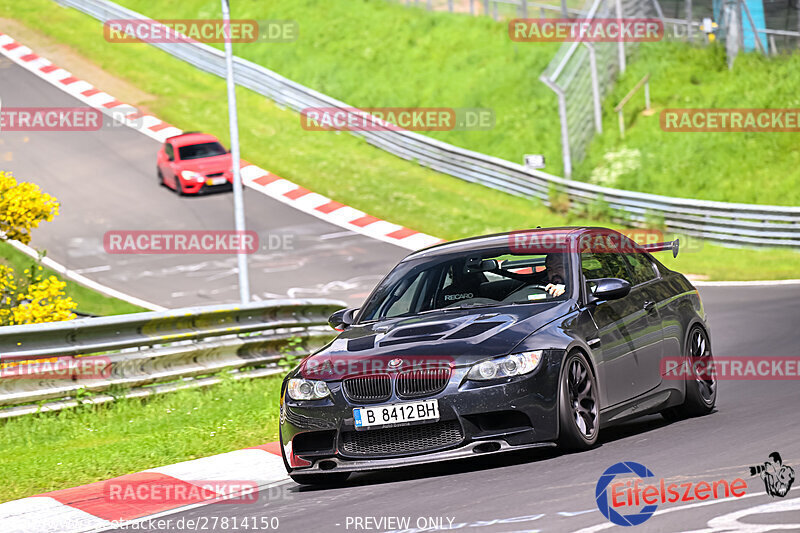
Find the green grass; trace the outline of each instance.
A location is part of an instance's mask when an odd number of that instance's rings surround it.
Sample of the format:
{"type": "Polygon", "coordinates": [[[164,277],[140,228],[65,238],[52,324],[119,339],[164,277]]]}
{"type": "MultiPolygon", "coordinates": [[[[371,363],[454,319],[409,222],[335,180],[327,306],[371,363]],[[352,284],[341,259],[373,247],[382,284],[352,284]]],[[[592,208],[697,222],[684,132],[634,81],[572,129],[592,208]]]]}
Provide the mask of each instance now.
{"type": "MultiPolygon", "coordinates": [[[[489,131],[426,132],[429,136],[495,156],[521,163],[524,154],[532,151],[547,155],[549,172],[561,174],[560,141],[557,133],[557,101],[554,93],[537,79],[560,45],[551,43],[515,43],[508,38],[506,23],[493,21],[489,18],[429,11],[380,0],[266,0],[234,3],[233,18],[296,20],[299,25],[299,38],[293,43],[243,43],[233,45],[235,54],[271,69],[295,81],[358,107],[415,107],[488,108],[494,111],[497,124],[489,131]]],[[[155,4],[150,0],[122,0],[122,5],[158,18],[220,18],[220,2],[212,0],[190,0],[155,4]]]]}
{"type": "MultiPolygon", "coordinates": [[[[263,65],[291,79],[355,106],[419,106],[484,107],[494,109],[498,121],[491,131],[431,132],[426,135],[518,163],[526,152],[546,155],[549,173],[563,175],[555,96],[538,78],[559,45],[555,44],[510,42],[505,21],[415,9],[382,0],[273,0],[236,3],[234,17],[261,19],[291,19],[299,22],[300,38],[292,44],[251,43],[234,45],[235,54],[263,65]]],[[[614,187],[675,196],[739,202],[784,205],[800,205],[800,151],[796,150],[799,133],[669,133],[660,131],[657,114],[650,117],[635,116],[643,106],[641,93],[628,110],[629,128],[626,141],[620,142],[616,115],[612,109],[643,75],[650,71],[653,105],[658,109],[669,107],[747,107],[800,108],[800,53],[768,60],[756,53],[739,55],[735,69],[729,72],[722,46],[705,48],[666,42],[646,44],[605,103],[604,134],[595,142],[585,163],[576,168],[575,178],[589,181],[593,168],[605,164],[604,154],[626,148],[641,151],[640,166],[615,180],[614,187]]],[[[150,0],[120,0],[125,6],[154,17],[217,18],[219,6],[214,0],[188,0],[155,6],[150,0]]]]}
{"type": "MultiPolygon", "coordinates": [[[[103,316],[142,312],[148,310],[121,300],[101,294],[63,277],[49,268],[43,267],[42,273],[43,277],[55,276],[66,283],[65,293],[77,303],[77,311],[84,314],[103,316]]],[[[36,261],[4,242],[0,241],[0,262],[14,269],[17,273],[21,273],[26,269],[33,269],[39,266],[36,261]]]]}
{"type": "Polygon", "coordinates": [[[276,377],[235,382],[228,380],[208,389],[186,390],[155,397],[148,400],[121,400],[113,404],[66,410],[61,412],[27,416],[0,421],[0,468],[7,482],[0,485],[0,502],[101,480],[146,469],[262,444],[276,440],[278,433],[278,408],[281,379],[276,377]]]}
{"type": "Polygon", "coordinates": [[[642,45],[636,60],[631,62],[604,105],[604,134],[595,137],[586,160],[575,170],[578,177],[590,181],[596,167],[610,166],[606,159],[607,154],[624,150],[639,152],[627,171],[613,177],[604,185],[667,195],[725,201],[783,205],[800,205],[800,134],[780,132],[705,133],[661,131],[659,120],[660,110],[671,108],[800,108],[800,54],[784,55],[768,59],[756,53],[741,54],[737,57],[734,70],[728,70],[723,46],[696,48],[680,43],[660,43],[656,45],[642,45]],[[620,138],[617,114],[612,110],[646,73],[651,74],[650,83],[652,106],[656,112],[649,116],[644,115],[644,95],[641,89],[625,108],[626,131],[624,140],[620,138]]]}
{"type": "MultiPolygon", "coordinates": [[[[383,152],[346,133],[314,132],[301,129],[299,116],[250,91],[238,89],[239,115],[243,157],[303,186],[384,219],[443,238],[450,239],[530,227],[590,223],[586,217],[557,215],[536,201],[522,199],[431,171],[383,152]]],[[[104,40],[100,23],[71,9],[62,9],[48,0],[31,0],[24,3],[0,0],[0,11],[70,47],[111,74],[129,82],[153,96],[145,105],[156,115],[183,128],[208,131],[227,141],[227,110],[224,81],[200,71],[146,44],[112,44],[104,40]]],[[[719,280],[797,277],[800,267],[800,254],[788,251],[735,250],[705,244],[701,252],[681,254],[677,260],[665,259],[667,265],[680,271],[719,280]]],[[[379,5],[374,9],[401,17],[392,24],[400,32],[407,31],[401,21],[418,24],[434,20],[425,36],[435,33],[438,24],[453,24],[450,14],[433,14],[379,2],[351,2],[354,7],[379,5]],[[424,15],[419,21],[413,13],[424,15]]],[[[288,3],[271,2],[269,18],[287,17],[288,3]]],[[[417,79],[421,90],[432,95],[424,84],[437,81],[437,72],[427,71],[431,80],[417,79]]],[[[213,2],[194,16],[217,16],[213,2]]],[[[469,23],[494,27],[492,21],[464,16],[469,23]]],[[[163,16],[180,16],[181,11],[171,3],[163,16]]],[[[383,17],[372,16],[358,24],[379,24],[383,17]]],[[[329,18],[342,8],[337,1],[331,1],[329,18]]],[[[285,44],[273,45],[276,56],[290,52],[280,51],[285,44]]],[[[420,62],[424,54],[409,44],[420,62]]],[[[485,85],[494,82],[491,76],[482,80],[485,85]]],[[[531,78],[529,88],[539,82],[531,78]]],[[[305,0],[296,2],[298,6],[307,5],[305,0]]],[[[552,131],[552,123],[542,130],[552,131]]],[[[337,59],[325,52],[330,61],[337,59]]],[[[362,43],[362,52],[370,47],[362,43]]]]}

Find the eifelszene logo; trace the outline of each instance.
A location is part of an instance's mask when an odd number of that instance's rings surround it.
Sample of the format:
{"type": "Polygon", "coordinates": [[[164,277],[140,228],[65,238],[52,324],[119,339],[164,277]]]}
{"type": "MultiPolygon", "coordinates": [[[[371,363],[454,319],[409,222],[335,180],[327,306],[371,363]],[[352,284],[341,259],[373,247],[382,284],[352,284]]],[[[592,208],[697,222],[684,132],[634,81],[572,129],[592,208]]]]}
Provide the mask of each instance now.
{"type": "Polygon", "coordinates": [[[662,477],[657,484],[643,485],[642,479],[655,477],[652,471],[643,465],[635,462],[626,461],[612,465],[600,477],[596,486],[596,502],[601,513],[613,523],[622,526],[631,526],[638,525],[646,521],[656,512],[659,503],[693,502],[733,497],[739,498],[744,496],[748,483],[740,477],[730,482],[723,479],[712,481],[669,483],[662,477]],[[628,509],[635,512],[625,513],[628,509]],[[616,480],[617,476],[625,478],[616,480]]]}

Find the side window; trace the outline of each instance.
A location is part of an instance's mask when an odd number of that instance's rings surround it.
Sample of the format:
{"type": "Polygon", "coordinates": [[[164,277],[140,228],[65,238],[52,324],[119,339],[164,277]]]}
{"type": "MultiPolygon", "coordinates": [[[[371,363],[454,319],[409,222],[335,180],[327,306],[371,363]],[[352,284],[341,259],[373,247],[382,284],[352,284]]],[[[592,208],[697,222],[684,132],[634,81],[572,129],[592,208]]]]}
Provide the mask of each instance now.
{"type": "Polygon", "coordinates": [[[637,285],[651,280],[657,278],[653,263],[651,261],[644,253],[624,253],[623,255],[630,266],[632,273],[631,285],[637,285]]]}
{"type": "Polygon", "coordinates": [[[583,252],[581,255],[581,265],[583,273],[586,279],[607,278],[611,277],[623,279],[632,283],[631,276],[623,258],[623,254],[607,252],[583,252]]]}
{"type": "Polygon", "coordinates": [[[169,143],[165,143],[165,147],[164,145],[166,155],[167,155],[168,160],[173,161],[174,159],[174,150],[171,144],[169,143]]]}

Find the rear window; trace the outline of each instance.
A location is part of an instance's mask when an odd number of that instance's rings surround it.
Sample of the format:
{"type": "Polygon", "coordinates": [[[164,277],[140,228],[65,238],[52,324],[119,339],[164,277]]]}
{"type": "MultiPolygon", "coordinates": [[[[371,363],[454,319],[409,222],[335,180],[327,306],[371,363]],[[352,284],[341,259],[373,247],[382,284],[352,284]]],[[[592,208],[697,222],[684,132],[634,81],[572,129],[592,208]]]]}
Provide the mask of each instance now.
{"type": "Polygon", "coordinates": [[[223,146],[218,142],[211,142],[207,143],[204,143],[179,147],[179,158],[182,160],[188,160],[223,155],[227,153],[223,146]]]}

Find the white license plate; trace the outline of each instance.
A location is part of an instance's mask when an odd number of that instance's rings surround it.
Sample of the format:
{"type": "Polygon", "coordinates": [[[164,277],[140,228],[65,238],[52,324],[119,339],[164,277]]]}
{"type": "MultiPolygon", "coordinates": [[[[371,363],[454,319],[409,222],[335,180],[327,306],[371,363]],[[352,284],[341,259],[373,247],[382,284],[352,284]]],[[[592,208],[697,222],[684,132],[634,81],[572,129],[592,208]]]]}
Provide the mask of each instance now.
{"type": "Polygon", "coordinates": [[[439,420],[438,399],[429,400],[372,407],[357,408],[353,410],[356,429],[420,421],[439,420]]]}
{"type": "Polygon", "coordinates": [[[216,178],[207,178],[206,181],[206,185],[218,185],[226,183],[227,179],[223,177],[220,177],[216,178]]]}

